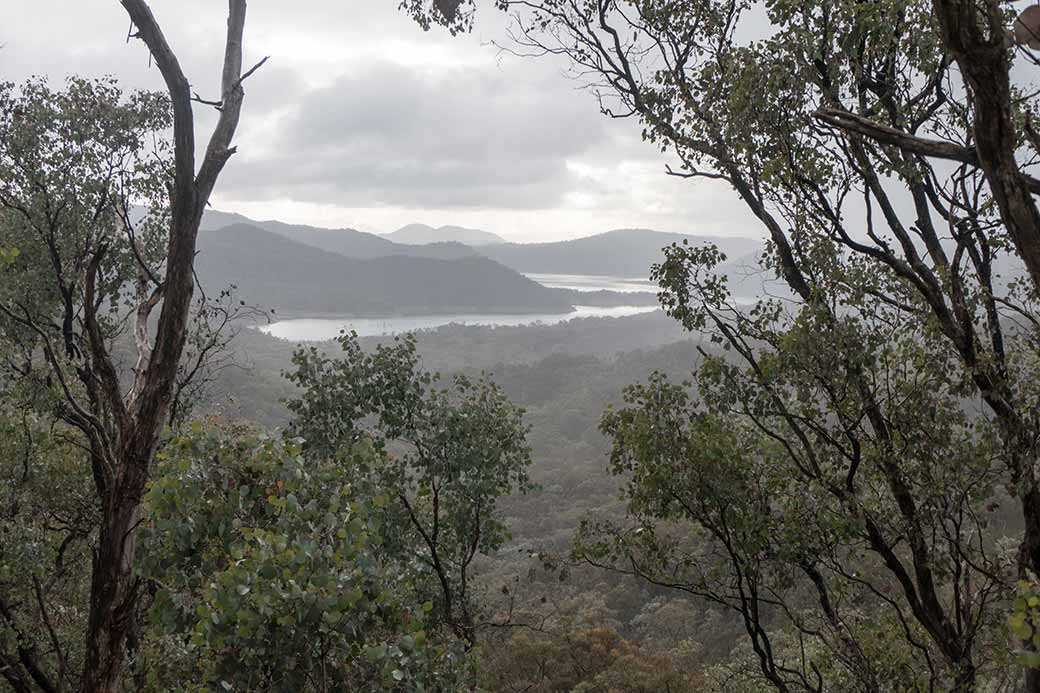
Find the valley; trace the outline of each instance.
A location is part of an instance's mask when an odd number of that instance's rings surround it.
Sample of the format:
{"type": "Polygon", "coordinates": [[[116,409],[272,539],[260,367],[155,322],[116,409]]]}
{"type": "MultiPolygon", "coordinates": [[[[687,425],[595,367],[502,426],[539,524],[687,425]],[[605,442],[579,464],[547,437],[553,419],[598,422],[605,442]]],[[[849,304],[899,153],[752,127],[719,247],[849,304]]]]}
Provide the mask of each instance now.
{"type": "MultiPolygon", "coordinates": [[[[720,240],[647,231],[615,231],[563,243],[522,245],[501,243],[468,246],[439,239],[457,237],[459,227],[429,228],[433,243],[403,244],[388,240],[395,235],[380,236],[348,229],[324,229],[272,221],[256,221],[237,215],[211,210],[204,217],[196,269],[202,286],[211,292],[232,286],[243,300],[275,315],[295,318],[350,317],[376,320],[433,316],[601,314],[621,314],[657,304],[656,288],[644,279],[624,279],[648,276],[652,264],[660,259],[663,246],[686,240],[697,245],[720,240]],[[591,310],[574,310],[579,305],[591,310]]],[[[727,239],[723,245],[742,256],[730,269],[738,285],[735,293],[761,294],[762,286],[741,278],[761,276],[754,254],[761,244],[747,239],[727,239]]]]}
{"type": "Polygon", "coordinates": [[[1040,4],[950,1],[744,3],[738,0],[313,0],[303,3],[14,0],[0,44],[6,74],[0,82],[0,688],[17,693],[356,693],[1040,693],[1040,136],[1033,126],[1040,109],[1040,4]]]}

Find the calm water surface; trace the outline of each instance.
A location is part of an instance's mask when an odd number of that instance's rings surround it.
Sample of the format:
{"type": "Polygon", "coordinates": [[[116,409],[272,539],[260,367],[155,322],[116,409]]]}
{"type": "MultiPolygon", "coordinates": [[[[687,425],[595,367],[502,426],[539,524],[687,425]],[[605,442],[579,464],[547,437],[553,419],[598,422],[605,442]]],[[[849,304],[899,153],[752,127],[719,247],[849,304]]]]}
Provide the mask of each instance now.
{"type": "Polygon", "coordinates": [[[326,319],[293,319],[276,322],[259,328],[267,334],[291,341],[322,341],[336,338],[342,330],[354,330],[361,336],[379,336],[435,328],[450,324],[482,326],[515,326],[535,324],[549,325],[580,318],[593,317],[622,317],[656,310],[657,306],[628,306],[606,307],[574,306],[575,312],[560,314],[528,314],[524,315],[492,314],[413,316],[405,316],[386,318],[353,318],[349,317],[326,319]]]}
{"type": "MultiPolygon", "coordinates": [[[[320,341],[334,339],[343,331],[356,331],[361,337],[390,335],[456,324],[476,326],[516,326],[538,324],[549,325],[587,317],[621,317],[654,311],[657,306],[631,306],[597,307],[576,305],[574,312],[563,314],[458,314],[369,318],[342,317],[332,318],[307,318],[283,320],[259,328],[262,332],[291,341],[320,341]]],[[[580,291],[655,292],[658,288],[648,280],[605,276],[530,273],[527,277],[550,288],[562,288],[580,291]]]]}
{"type": "Polygon", "coordinates": [[[642,292],[656,293],[659,287],[647,279],[589,275],[549,274],[527,273],[527,277],[550,288],[570,289],[580,291],[592,291],[607,290],[625,293],[642,292]]]}

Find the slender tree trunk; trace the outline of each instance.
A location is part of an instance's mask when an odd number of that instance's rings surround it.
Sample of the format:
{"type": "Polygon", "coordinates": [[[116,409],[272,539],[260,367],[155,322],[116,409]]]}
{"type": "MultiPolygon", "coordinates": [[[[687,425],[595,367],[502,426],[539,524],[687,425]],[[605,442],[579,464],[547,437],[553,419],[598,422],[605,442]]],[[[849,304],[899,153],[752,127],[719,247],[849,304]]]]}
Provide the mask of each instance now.
{"type": "Polygon", "coordinates": [[[80,691],[87,693],[114,692],[121,689],[126,651],[126,641],[132,627],[135,614],[136,588],[132,570],[136,546],[135,527],[138,521],[143,485],[112,494],[112,501],[105,504],[97,545],[94,552],[92,568],[91,598],[86,642],[87,646],[84,671],[80,683],[80,691]]]}
{"type": "Polygon", "coordinates": [[[951,693],[973,693],[976,689],[976,683],[977,673],[974,665],[970,660],[965,662],[961,663],[961,668],[956,677],[951,688],[951,693]]]}
{"type": "MultiPolygon", "coordinates": [[[[81,693],[114,693],[122,688],[128,640],[135,625],[138,585],[133,574],[137,529],[143,495],[158,444],[171,405],[178,366],[182,356],[194,285],[193,267],[197,236],[203,210],[223,167],[234,153],[232,142],[238,124],[243,95],[242,81],[262,65],[265,58],[243,75],[242,68],[242,40],[247,0],[228,0],[227,32],[222,72],[220,114],[200,166],[196,170],[194,121],[189,83],[146,0],[119,0],[159,69],[170,94],[173,117],[174,173],[170,191],[171,219],[165,276],[161,289],[162,305],[153,349],[146,348],[129,403],[124,402],[108,354],[97,335],[89,334],[96,360],[110,380],[108,408],[116,412],[118,434],[109,441],[116,450],[110,466],[102,465],[95,473],[103,512],[93,559],[91,593],[84,669],[80,684],[81,693]]],[[[154,303],[150,303],[143,317],[146,322],[154,303]]]]}
{"type": "MultiPolygon", "coordinates": [[[[1022,494],[1021,504],[1025,524],[1023,537],[1019,549],[1018,563],[1020,578],[1027,578],[1026,569],[1032,570],[1033,576],[1040,576],[1040,489],[1034,483],[1031,488],[1022,494]]],[[[1027,693],[1040,693],[1040,669],[1027,668],[1025,672],[1025,684],[1023,690],[1027,693]]]]}

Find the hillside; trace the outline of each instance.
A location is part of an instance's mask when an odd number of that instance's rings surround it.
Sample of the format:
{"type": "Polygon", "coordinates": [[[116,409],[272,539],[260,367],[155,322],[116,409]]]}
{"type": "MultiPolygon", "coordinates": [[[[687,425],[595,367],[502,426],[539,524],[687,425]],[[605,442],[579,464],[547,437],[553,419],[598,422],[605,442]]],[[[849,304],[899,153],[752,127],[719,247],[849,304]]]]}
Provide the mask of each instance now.
{"type": "Polygon", "coordinates": [[[443,226],[436,228],[424,224],[412,223],[384,236],[395,243],[414,245],[448,242],[460,243],[470,246],[481,246],[507,243],[504,239],[495,234],[477,229],[472,229],[456,226],[443,226]]]}
{"type": "Polygon", "coordinates": [[[659,232],[645,229],[623,229],[567,241],[530,244],[505,244],[479,248],[482,254],[512,269],[527,273],[582,274],[640,278],[649,276],[650,266],[663,259],[661,249],[673,243],[680,243],[685,239],[697,244],[716,243],[733,260],[755,254],[761,250],[762,242],[753,239],[698,236],[659,232]]]}
{"type": "Polygon", "coordinates": [[[567,312],[571,310],[567,292],[548,289],[484,257],[471,257],[452,260],[396,256],[362,260],[347,258],[290,240],[278,234],[245,224],[200,233],[196,270],[203,285],[211,293],[231,284],[237,285],[240,299],[283,313],[386,314],[422,314],[473,311],[498,312],[567,312]]]}
{"type": "Polygon", "coordinates": [[[443,259],[453,259],[476,256],[476,252],[467,246],[457,243],[432,243],[424,245],[397,243],[382,236],[350,229],[327,229],[310,226],[289,224],[273,220],[256,221],[235,213],[207,210],[204,215],[201,229],[214,230],[236,224],[245,224],[329,252],[357,259],[369,259],[391,256],[401,256],[443,259]]]}

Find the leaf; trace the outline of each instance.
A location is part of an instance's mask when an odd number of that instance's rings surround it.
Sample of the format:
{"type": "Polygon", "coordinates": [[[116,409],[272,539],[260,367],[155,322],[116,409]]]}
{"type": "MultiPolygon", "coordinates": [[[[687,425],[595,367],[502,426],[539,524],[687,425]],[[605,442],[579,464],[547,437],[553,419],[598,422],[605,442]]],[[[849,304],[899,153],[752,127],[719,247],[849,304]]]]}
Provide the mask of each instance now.
{"type": "Polygon", "coordinates": [[[1018,612],[1010,614],[1007,618],[1008,624],[1013,634],[1020,640],[1027,640],[1033,635],[1033,628],[1027,623],[1025,614],[1018,612]]]}
{"type": "Polygon", "coordinates": [[[387,649],[385,644],[379,644],[381,645],[369,647],[365,651],[365,656],[369,661],[374,663],[385,658],[387,653],[387,649]]]}

